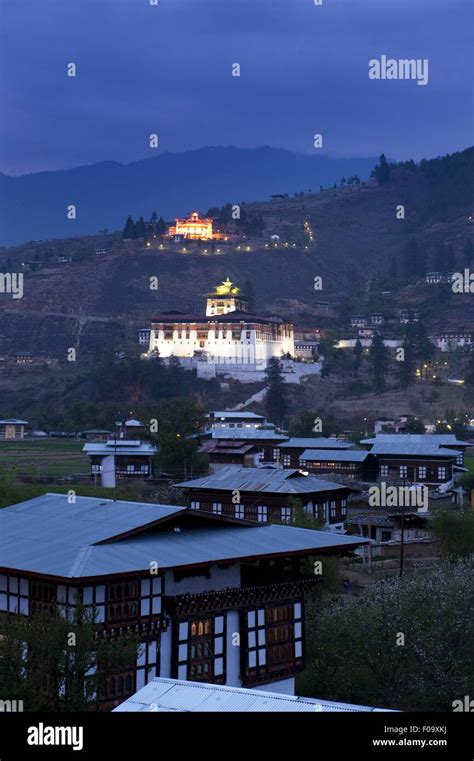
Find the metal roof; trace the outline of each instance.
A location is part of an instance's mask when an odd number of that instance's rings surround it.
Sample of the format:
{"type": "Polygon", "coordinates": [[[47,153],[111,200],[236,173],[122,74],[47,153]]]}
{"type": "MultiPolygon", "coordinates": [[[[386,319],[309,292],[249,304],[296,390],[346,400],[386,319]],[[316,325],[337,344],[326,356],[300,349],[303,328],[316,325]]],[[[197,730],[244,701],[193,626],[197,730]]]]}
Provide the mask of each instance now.
{"type": "Polygon", "coordinates": [[[142,442],[137,440],[117,439],[101,442],[93,442],[84,444],[83,451],[89,455],[109,455],[113,454],[122,455],[143,455],[150,456],[155,454],[157,450],[153,445],[147,442],[142,442]]]}
{"type": "Polygon", "coordinates": [[[325,449],[306,449],[299,457],[300,461],[326,461],[349,462],[363,462],[372,452],[361,450],[345,450],[341,451],[335,450],[333,451],[325,449]]]}
{"type": "Polygon", "coordinates": [[[279,446],[279,448],[295,448],[330,449],[348,449],[354,446],[352,443],[338,440],[334,438],[326,437],[310,437],[306,438],[291,438],[279,446]]]}
{"type": "Polygon", "coordinates": [[[252,419],[265,420],[264,416],[257,414],[253,412],[239,411],[232,410],[230,411],[212,411],[206,416],[216,418],[221,417],[231,419],[252,419]]]}
{"type": "Polygon", "coordinates": [[[272,524],[256,526],[239,525],[224,519],[202,524],[202,515],[196,511],[181,507],[107,500],[97,498],[77,496],[75,504],[69,504],[65,494],[47,494],[0,510],[0,567],[41,574],[73,578],[148,571],[150,561],[156,561],[160,569],[200,565],[233,560],[300,553],[316,554],[320,551],[343,551],[369,542],[332,533],[272,524]],[[172,520],[152,528],[153,524],[184,514],[196,517],[196,528],[184,528],[175,532],[172,520]]]}
{"type": "Polygon", "coordinates": [[[424,445],[426,447],[436,448],[447,445],[468,446],[467,442],[458,440],[455,434],[383,434],[379,433],[374,437],[368,438],[361,440],[360,444],[396,443],[395,442],[406,444],[424,445]]]}
{"type": "Polygon", "coordinates": [[[369,712],[383,710],[365,706],[320,700],[240,687],[225,686],[164,678],[154,678],[136,693],[114,709],[114,712],[250,712],[293,712],[297,713],[308,712],[369,712]]]}
{"type": "Polygon", "coordinates": [[[433,458],[447,457],[445,456],[455,457],[462,454],[462,451],[455,450],[444,448],[440,446],[429,446],[424,443],[410,443],[396,442],[392,443],[386,442],[377,442],[372,447],[368,453],[378,455],[423,456],[429,456],[433,458]]]}
{"type": "Polygon", "coordinates": [[[245,454],[257,448],[256,445],[251,443],[245,444],[247,443],[236,441],[231,441],[224,443],[226,440],[220,440],[216,442],[207,442],[200,447],[199,452],[204,453],[211,454],[215,453],[220,454],[245,454]]]}
{"type": "Polygon", "coordinates": [[[217,490],[236,490],[243,491],[285,494],[304,494],[316,492],[338,490],[346,487],[340,484],[315,477],[311,475],[306,475],[297,469],[263,468],[240,467],[230,466],[220,469],[217,473],[197,479],[187,481],[176,484],[178,487],[217,490]]]}
{"type": "Polygon", "coordinates": [[[267,439],[272,440],[279,440],[283,441],[288,438],[285,434],[281,434],[269,429],[229,429],[213,428],[212,431],[212,438],[219,439],[259,439],[263,440],[267,439]]]}

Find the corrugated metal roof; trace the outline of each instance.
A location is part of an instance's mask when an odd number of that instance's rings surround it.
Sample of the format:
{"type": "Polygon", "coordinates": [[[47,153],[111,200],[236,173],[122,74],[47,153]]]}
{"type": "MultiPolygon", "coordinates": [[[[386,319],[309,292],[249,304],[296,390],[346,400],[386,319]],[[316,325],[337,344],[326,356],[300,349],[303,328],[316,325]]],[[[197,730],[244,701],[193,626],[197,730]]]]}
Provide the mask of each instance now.
{"type": "Polygon", "coordinates": [[[116,442],[112,440],[105,442],[93,442],[85,444],[82,451],[90,455],[145,455],[150,456],[156,453],[156,447],[147,442],[142,442],[135,440],[129,440],[123,439],[116,442]]]}
{"type": "Polygon", "coordinates": [[[211,417],[218,418],[222,417],[230,419],[255,419],[261,420],[265,419],[264,416],[257,414],[253,412],[239,411],[232,410],[230,411],[211,411],[206,417],[211,417]]]}
{"type": "Polygon", "coordinates": [[[419,456],[444,457],[448,456],[455,457],[462,454],[461,451],[449,449],[439,446],[430,446],[423,443],[410,443],[396,442],[392,443],[386,442],[376,442],[370,450],[369,454],[384,455],[394,455],[419,456]]]}
{"type": "Polygon", "coordinates": [[[389,443],[393,443],[397,442],[401,444],[425,445],[427,447],[437,448],[442,446],[451,445],[456,445],[467,446],[467,442],[461,441],[457,439],[456,435],[452,434],[383,434],[379,433],[374,437],[368,438],[361,440],[361,444],[389,443]]]}
{"type": "Polygon", "coordinates": [[[272,440],[279,440],[283,441],[288,438],[285,434],[281,434],[269,429],[234,429],[214,428],[212,431],[212,438],[217,439],[256,439],[263,440],[267,439],[272,440]]]}
{"type": "Polygon", "coordinates": [[[167,712],[171,711],[186,712],[296,712],[370,712],[384,710],[365,706],[314,699],[245,688],[201,683],[163,678],[155,678],[136,693],[114,709],[114,712],[167,712]]]}
{"type": "Polygon", "coordinates": [[[279,449],[286,448],[297,448],[328,449],[332,448],[335,449],[348,449],[354,446],[352,443],[343,441],[328,437],[309,437],[307,438],[291,438],[287,441],[279,445],[279,449]]]}
{"type": "Polygon", "coordinates": [[[307,449],[298,457],[302,461],[326,461],[349,462],[363,462],[371,453],[371,452],[360,450],[352,450],[334,451],[322,449],[307,449]]]}
{"type": "Polygon", "coordinates": [[[217,473],[201,478],[178,483],[177,487],[216,490],[233,490],[285,494],[303,494],[324,491],[332,491],[347,487],[340,484],[304,474],[297,469],[263,468],[255,468],[230,466],[220,469],[217,473]]]}
{"type": "Polygon", "coordinates": [[[252,558],[302,552],[310,553],[325,550],[342,551],[368,542],[332,533],[279,525],[241,526],[221,520],[209,527],[192,528],[174,532],[172,522],[162,530],[151,530],[138,534],[140,530],[161,519],[184,513],[199,515],[187,508],[107,500],[77,496],[75,504],[68,504],[66,495],[47,494],[17,505],[0,510],[0,567],[71,578],[105,575],[148,570],[150,560],[156,561],[159,568],[176,568],[243,558],[252,558]],[[112,538],[136,530],[135,535],[119,539],[112,538]],[[108,539],[113,539],[112,543],[98,544],[108,539]]]}

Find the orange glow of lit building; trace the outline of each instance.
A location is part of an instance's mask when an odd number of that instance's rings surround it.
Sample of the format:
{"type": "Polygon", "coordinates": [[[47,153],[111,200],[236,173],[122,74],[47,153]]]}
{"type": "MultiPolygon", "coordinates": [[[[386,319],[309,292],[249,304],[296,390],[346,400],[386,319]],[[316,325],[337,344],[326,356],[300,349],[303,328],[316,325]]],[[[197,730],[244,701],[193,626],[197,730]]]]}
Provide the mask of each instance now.
{"type": "Polygon", "coordinates": [[[205,240],[220,239],[224,237],[221,233],[213,232],[213,222],[212,218],[200,218],[198,212],[193,212],[186,218],[176,218],[176,226],[169,226],[168,233],[169,237],[180,236],[186,239],[199,240],[205,240]]]}

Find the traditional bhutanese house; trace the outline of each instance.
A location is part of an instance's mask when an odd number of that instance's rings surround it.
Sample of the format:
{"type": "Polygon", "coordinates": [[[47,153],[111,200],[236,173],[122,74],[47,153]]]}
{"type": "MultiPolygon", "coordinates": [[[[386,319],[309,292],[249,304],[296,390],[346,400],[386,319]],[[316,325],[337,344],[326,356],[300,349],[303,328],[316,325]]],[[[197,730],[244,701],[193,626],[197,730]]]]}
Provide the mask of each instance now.
{"type": "Polygon", "coordinates": [[[113,488],[117,481],[131,478],[146,479],[153,475],[153,457],[158,449],[151,444],[140,440],[113,438],[106,441],[101,441],[86,443],[82,450],[89,456],[91,465],[91,476],[95,481],[99,476],[103,487],[113,488]]]}
{"type": "Polygon", "coordinates": [[[435,449],[442,448],[456,450],[456,465],[462,467],[464,464],[464,452],[470,447],[469,442],[457,439],[456,435],[452,434],[385,434],[379,433],[375,437],[363,439],[360,443],[370,449],[377,444],[393,444],[400,445],[405,444],[422,445],[423,447],[435,449]]]}
{"type": "Polygon", "coordinates": [[[4,419],[0,421],[0,440],[20,440],[24,438],[25,434],[25,427],[29,425],[28,421],[19,419],[4,419]]]}
{"type": "Polygon", "coordinates": [[[231,411],[226,410],[222,411],[212,411],[208,413],[207,417],[209,421],[209,425],[211,429],[248,429],[260,429],[266,422],[265,416],[252,412],[240,411],[231,411]]]}
{"type": "Polygon", "coordinates": [[[325,527],[334,530],[343,530],[347,511],[347,496],[355,490],[347,486],[324,480],[303,473],[297,469],[229,467],[220,470],[213,475],[180,483],[176,486],[187,490],[189,504],[191,508],[230,516],[241,519],[255,520],[263,523],[268,522],[291,523],[294,509],[292,504],[295,500],[301,504],[306,513],[320,520],[325,527]]]}
{"type": "Polygon", "coordinates": [[[112,433],[112,431],[103,429],[87,429],[82,432],[82,438],[91,441],[107,441],[109,437],[112,433]]]}
{"type": "Polygon", "coordinates": [[[377,462],[375,457],[365,450],[339,450],[307,449],[302,452],[299,459],[300,467],[304,470],[317,474],[339,474],[351,479],[356,480],[371,481],[376,479],[377,475],[377,462]]]}
{"type": "Polygon", "coordinates": [[[142,643],[135,662],[124,673],[110,675],[99,698],[102,708],[111,708],[157,677],[244,687],[259,687],[272,684],[276,692],[294,694],[294,677],[304,666],[304,590],[312,589],[320,576],[308,573],[308,557],[348,554],[369,541],[327,532],[270,524],[257,524],[175,506],[125,502],[78,496],[72,505],[64,494],[47,494],[0,510],[0,611],[30,616],[57,603],[72,618],[78,603],[95,612],[96,622],[107,637],[115,638],[132,631],[138,634],[142,643]]]}
{"type": "Polygon", "coordinates": [[[354,445],[349,442],[330,437],[319,437],[297,438],[293,437],[280,444],[275,448],[273,459],[281,463],[285,467],[299,468],[300,464],[300,457],[303,452],[308,449],[317,449],[334,450],[338,451],[350,449],[354,445]]]}
{"type": "Polygon", "coordinates": [[[260,457],[259,448],[253,444],[240,441],[236,441],[224,439],[206,441],[199,449],[199,453],[207,455],[209,459],[210,470],[215,472],[221,468],[230,465],[236,465],[252,467],[257,465],[260,457]]]}
{"type": "Polygon", "coordinates": [[[253,430],[241,429],[236,430],[220,429],[214,429],[212,432],[212,440],[226,442],[234,441],[243,444],[249,444],[256,448],[257,451],[256,464],[266,462],[274,462],[279,445],[288,440],[288,436],[273,429],[262,428],[253,430]]]}
{"type": "Polygon", "coordinates": [[[371,556],[393,557],[399,555],[399,551],[403,526],[403,539],[406,555],[416,555],[432,553],[432,545],[436,540],[431,531],[427,528],[428,520],[427,515],[416,512],[406,512],[398,514],[378,513],[374,515],[373,509],[371,513],[351,516],[347,521],[346,526],[349,535],[359,536],[372,539],[373,543],[370,547],[371,556]]]}
{"type": "Polygon", "coordinates": [[[354,704],[329,701],[246,688],[193,682],[174,679],[154,678],[142,689],[115,708],[113,712],[168,712],[172,711],[187,712],[252,712],[288,712],[292,713],[315,712],[367,712],[388,711],[388,709],[380,709],[354,704]]]}
{"type": "Polygon", "coordinates": [[[381,480],[388,479],[406,483],[420,483],[429,486],[438,486],[442,485],[453,486],[457,459],[462,452],[442,447],[435,447],[422,443],[384,443],[380,442],[372,446],[370,453],[376,457],[379,467],[379,476],[381,480]]]}

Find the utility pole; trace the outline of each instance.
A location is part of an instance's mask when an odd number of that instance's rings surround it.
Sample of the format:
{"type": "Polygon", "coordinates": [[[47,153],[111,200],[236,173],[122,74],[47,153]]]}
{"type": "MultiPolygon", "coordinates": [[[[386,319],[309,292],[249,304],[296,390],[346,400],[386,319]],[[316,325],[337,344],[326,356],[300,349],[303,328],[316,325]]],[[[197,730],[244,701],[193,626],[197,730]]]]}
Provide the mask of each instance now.
{"type": "Polygon", "coordinates": [[[405,493],[405,488],[406,478],[404,475],[403,480],[403,488],[402,507],[401,518],[402,516],[401,525],[400,553],[399,575],[401,579],[403,575],[404,561],[404,543],[405,521],[405,509],[404,505],[405,493]]]}

